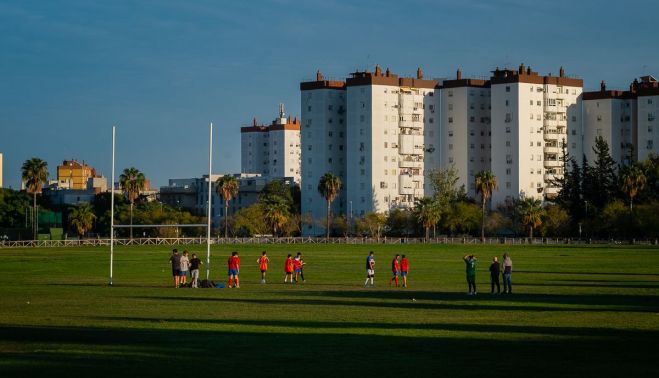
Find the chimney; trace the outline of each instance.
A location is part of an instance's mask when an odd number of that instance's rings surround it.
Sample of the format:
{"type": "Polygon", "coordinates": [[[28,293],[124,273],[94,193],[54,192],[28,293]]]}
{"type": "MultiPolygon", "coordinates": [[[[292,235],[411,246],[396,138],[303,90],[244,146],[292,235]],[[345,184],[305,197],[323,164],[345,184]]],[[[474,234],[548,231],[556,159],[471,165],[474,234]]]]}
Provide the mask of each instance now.
{"type": "Polygon", "coordinates": [[[563,67],[561,65],[559,72],[559,76],[561,77],[565,77],[565,71],[563,67]]]}
{"type": "Polygon", "coordinates": [[[257,126],[257,121],[255,117],[253,119],[253,126],[257,126]]]}
{"type": "Polygon", "coordinates": [[[322,74],[319,69],[318,71],[317,69],[316,77],[316,81],[323,81],[324,79],[322,74]]]}
{"type": "Polygon", "coordinates": [[[388,68],[387,67],[385,75],[386,77],[390,77],[391,73],[390,69],[388,68]]]}
{"type": "Polygon", "coordinates": [[[462,73],[460,68],[459,67],[456,73],[456,80],[461,80],[462,78],[462,73]]]}
{"type": "Polygon", "coordinates": [[[603,92],[607,91],[606,90],[606,85],[604,80],[602,80],[600,84],[601,90],[603,92]]]}
{"type": "Polygon", "coordinates": [[[521,63],[519,67],[519,74],[522,75],[523,75],[525,71],[525,67],[523,63],[521,63]]]}
{"type": "Polygon", "coordinates": [[[417,79],[423,79],[423,72],[421,68],[419,67],[418,66],[417,73],[417,79]]]}
{"type": "Polygon", "coordinates": [[[375,71],[375,76],[382,76],[381,68],[380,66],[376,64],[375,71]]]}
{"type": "Polygon", "coordinates": [[[527,69],[527,75],[531,75],[532,71],[531,67],[529,66],[527,69]]]}

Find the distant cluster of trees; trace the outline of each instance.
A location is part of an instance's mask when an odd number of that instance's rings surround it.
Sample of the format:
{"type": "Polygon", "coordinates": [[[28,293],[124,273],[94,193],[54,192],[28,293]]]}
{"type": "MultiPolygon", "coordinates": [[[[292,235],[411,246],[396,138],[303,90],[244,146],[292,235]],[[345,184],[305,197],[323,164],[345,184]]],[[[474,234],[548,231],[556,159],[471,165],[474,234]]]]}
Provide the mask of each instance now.
{"type": "MultiPolygon", "coordinates": [[[[498,190],[497,178],[491,171],[481,171],[475,177],[476,199],[468,197],[464,187],[458,187],[459,176],[454,167],[429,171],[427,176],[435,195],[418,199],[412,209],[395,208],[387,213],[371,213],[352,219],[332,214],[331,205],[340,193],[342,183],[338,176],[328,172],[318,181],[317,192],[327,203],[326,219],[314,219],[300,213],[300,186],[291,187],[279,181],[270,181],[260,194],[258,203],[228,215],[230,201],[239,194],[239,184],[235,177],[226,174],[217,180],[216,192],[224,201],[223,233],[225,237],[262,235],[298,236],[307,225],[317,225],[325,229],[327,236],[424,236],[428,238],[443,235],[518,236],[523,235],[534,236],[608,238],[659,238],[659,157],[655,155],[625,167],[618,166],[611,157],[608,144],[599,136],[593,149],[596,157],[592,164],[584,157],[580,163],[563,151],[564,175],[556,184],[562,189],[553,201],[544,203],[537,198],[521,196],[498,205],[490,211],[488,205],[494,191],[498,190]]],[[[206,218],[175,209],[158,202],[146,202],[142,196],[146,177],[137,169],[132,167],[124,170],[119,179],[123,195],[115,196],[115,216],[117,224],[169,224],[202,223],[206,218]]],[[[22,175],[27,192],[19,192],[8,189],[0,190],[0,228],[22,228],[26,220],[26,209],[36,208],[41,188],[48,178],[47,162],[34,157],[23,164],[22,175]]],[[[82,237],[92,232],[107,236],[110,222],[110,193],[100,193],[93,204],[83,203],[63,209],[51,209],[64,211],[68,230],[82,237]]],[[[203,235],[204,229],[167,227],[139,229],[136,225],[135,230],[139,236],[177,237],[203,235]]],[[[133,228],[116,230],[118,235],[133,238],[133,228]]],[[[31,229],[35,238],[38,231],[37,217],[33,215],[31,229]]],[[[41,203],[42,211],[49,210],[49,204],[41,203]]]]}

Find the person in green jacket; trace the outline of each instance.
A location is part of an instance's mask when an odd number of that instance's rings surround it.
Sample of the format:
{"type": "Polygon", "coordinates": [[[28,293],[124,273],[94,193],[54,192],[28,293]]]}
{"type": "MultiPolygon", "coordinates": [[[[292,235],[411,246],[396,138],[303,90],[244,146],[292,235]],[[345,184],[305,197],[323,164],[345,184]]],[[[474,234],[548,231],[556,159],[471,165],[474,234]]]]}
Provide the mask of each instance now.
{"type": "Polygon", "coordinates": [[[476,286],[476,270],[478,261],[476,255],[466,255],[462,258],[466,264],[466,275],[467,281],[469,288],[468,287],[469,292],[468,295],[477,295],[476,286]]]}

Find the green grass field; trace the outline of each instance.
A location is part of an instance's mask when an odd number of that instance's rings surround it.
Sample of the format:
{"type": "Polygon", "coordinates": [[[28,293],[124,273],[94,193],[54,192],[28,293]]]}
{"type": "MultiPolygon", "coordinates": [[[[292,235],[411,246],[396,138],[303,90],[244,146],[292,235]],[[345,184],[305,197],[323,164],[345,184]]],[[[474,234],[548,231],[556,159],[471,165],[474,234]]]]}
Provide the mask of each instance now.
{"type": "MultiPolygon", "coordinates": [[[[658,376],[659,368],[659,248],[587,246],[384,246],[322,245],[268,246],[237,246],[242,261],[240,289],[173,289],[168,259],[170,247],[117,247],[115,258],[115,285],[108,288],[108,249],[0,249],[0,376],[164,376],[181,375],[282,377],[287,376],[448,376],[548,376],[555,377],[658,376]],[[488,265],[492,256],[510,252],[514,262],[513,295],[490,296],[488,265]],[[295,285],[283,284],[283,261],[286,253],[300,251],[305,255],[307,283],[295,285]],[[406,253],[411,264],[409,289],[388,287],[390,261],[396,252],[406,253]],[[478,297],[467,296],[462,256],[470,251],[480,256],[478,297]],[[363,289],[365,255],[370,248],[377,252],[376,288],[363,289]],[[272,260],[268,284],[260,285],[256,258],[266,248],[272,260]]],[[[225,282],[225,262],[231,249],[214,247],[212,279],[225,282]]],[[[204,246],[189,249],[205,256],[204,246]]]]}

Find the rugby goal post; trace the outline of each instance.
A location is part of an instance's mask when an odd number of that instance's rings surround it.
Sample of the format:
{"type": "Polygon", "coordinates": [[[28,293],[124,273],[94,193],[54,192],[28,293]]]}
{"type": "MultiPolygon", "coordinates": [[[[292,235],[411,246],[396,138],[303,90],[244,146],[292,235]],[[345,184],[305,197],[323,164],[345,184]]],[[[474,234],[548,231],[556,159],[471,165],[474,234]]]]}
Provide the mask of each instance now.
{"type": "Polygon", "coordinates": [[[114,185],[115,181],[116,133],[116,126],[112,126],[112,153],[111,176],[111,207],[110,242],[110,257],[109,280],[109,285],[113,286],[114,240],[114,233],[116,228],[138,228],[161,227],[205,227],[207,231],[206,245],[207,249],[206,264],[206,279],[208,280],[210,276],[210,255],[211,233],[212,197],[212,174],[213,126],[212,121],[209,126],[209,144],[208,167],[208,189],[207,212],[207,224],[171,224],[149,225],[114,225],[114,185]]]}

